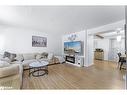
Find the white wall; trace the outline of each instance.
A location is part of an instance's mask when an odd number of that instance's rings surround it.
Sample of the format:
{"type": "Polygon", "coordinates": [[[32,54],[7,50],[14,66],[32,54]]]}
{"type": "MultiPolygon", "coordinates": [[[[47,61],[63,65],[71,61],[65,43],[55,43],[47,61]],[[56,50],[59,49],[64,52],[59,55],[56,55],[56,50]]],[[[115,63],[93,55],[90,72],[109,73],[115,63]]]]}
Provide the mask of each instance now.
{"type": "Polygon", "coordinates": [[[1,50],[0,52],[9,51],[15,53],[25,53],[40,52],[46,51],[47,52],[52,52],[57,55],[60,55],[62,50],[61,45],[62,40],[61,36],[56,36],[52,34],[51,36],[51,34],[47,34],[42,31],[32,30],[23,28],[15,27],[11,27],[4,26],[0,27],[0,50],[1,50]],[[34,36],[38,36],[47,37],[47,47],[32,47],[32,38],[33,34],[34,36]]]}
{"type": "Polygon", "coordinates": [[[109,44],[109,39],[94,39],[94,43],[97,43],[95,44],[94,45],[94,51],[96,48],[100,48],[104,50],[104,60],[108,60],[109,52],[109,48],[110,42],[109,44]]]}

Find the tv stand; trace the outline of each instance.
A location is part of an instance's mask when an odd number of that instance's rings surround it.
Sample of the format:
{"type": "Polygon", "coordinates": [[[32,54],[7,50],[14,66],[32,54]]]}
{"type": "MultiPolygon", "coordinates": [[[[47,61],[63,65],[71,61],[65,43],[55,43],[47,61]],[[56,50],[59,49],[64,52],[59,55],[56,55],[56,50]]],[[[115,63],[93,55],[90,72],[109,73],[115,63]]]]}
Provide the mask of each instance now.
{"type": "Polygon", "coordinates": [[[66,63],[72,64],[76,66],[83,67],[84,65],[84,56],[79,56],[75,55],[77,56],[73,55],[65,55],[65,59],[66,63]]]}

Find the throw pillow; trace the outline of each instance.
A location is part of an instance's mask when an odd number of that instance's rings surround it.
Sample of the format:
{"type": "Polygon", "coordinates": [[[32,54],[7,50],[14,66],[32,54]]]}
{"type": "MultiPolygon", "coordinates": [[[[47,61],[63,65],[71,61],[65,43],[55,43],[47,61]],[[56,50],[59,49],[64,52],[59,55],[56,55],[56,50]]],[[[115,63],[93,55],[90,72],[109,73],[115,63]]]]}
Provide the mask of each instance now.
{"type": "Polygon", "coordinates": [[[47,58],[48,57],[48,53],[44,52],[42,54],[42,58],[47,58]]]}
{"type": "Polygon", "coordinates": [[[17,61],[15,59],[16,55],[17,54],[10,53],[10,57],[8,58],[12,61],[10,62],[17,61]]]}
{"type": "Polygon", "coordinates": [[[16,56],[16,54],[10,53],[5,51],[4,54],[3,58],[7,58],[6,57],[10,59],[11,62],[16,61],[14,59],[16,56]]]}
{"type": "Polygon", "coordinates": [[[22,62],[24,59],[22,54],[17,54],[15,58],[16,60],[22,62]]]}
{"type": "Polygon", "coordinates": [[[42,57],[42,55],[41,54],[37,54],[36,57],[36,59],[41,59],[42,57]]]}
{"type": "Polygon", "coordinates": [[[10,57],[10,53],[5,51],[4,54],[3,58],[4,56],[4,58],[7,57],[9,58],[10,57]]]}

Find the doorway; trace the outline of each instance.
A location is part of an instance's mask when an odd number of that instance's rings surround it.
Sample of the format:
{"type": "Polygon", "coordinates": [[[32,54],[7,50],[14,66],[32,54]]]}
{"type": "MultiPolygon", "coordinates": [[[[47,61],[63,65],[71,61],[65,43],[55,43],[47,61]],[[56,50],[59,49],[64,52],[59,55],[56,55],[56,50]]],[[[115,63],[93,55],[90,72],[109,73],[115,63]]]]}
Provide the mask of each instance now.
{"type": "Polygon", "coordinates": [[[93,49],[94,53],[93,52],[94,56],[93,54],[94,57],[94,60],[98,60],[103,61],[112,62],[117,64],[119,59],[118,53],[122,53],[120,54],[125,55],[125,33],[124,28],[117,28],[119,29],[110,30],[106,31],[98,32],[94,34],[94,40],[93,42],[94,46],[93,44],[94,49],[93,47],[94,51],[93,49]]]}

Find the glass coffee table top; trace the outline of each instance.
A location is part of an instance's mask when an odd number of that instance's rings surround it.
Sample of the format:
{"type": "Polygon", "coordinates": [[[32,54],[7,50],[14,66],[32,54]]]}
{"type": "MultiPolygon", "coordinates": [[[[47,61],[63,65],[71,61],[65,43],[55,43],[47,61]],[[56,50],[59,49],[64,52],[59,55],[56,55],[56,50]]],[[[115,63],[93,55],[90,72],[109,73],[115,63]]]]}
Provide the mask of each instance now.
{"type": "Polygon", "coordinates": [[[46,61],[36,61],[29,64],[29,77],[31,74],[35,77],[44,76],[42,75],[48,74],[48,63],[50,62],[46,61]]]}
{"type": "Polygon", "coordinates": [[[46,61],[36,61],[29,64],[30,67],[36,67],[37,68],[38,67],[42,67],[48,65],[48,62],[46,61]]]}

